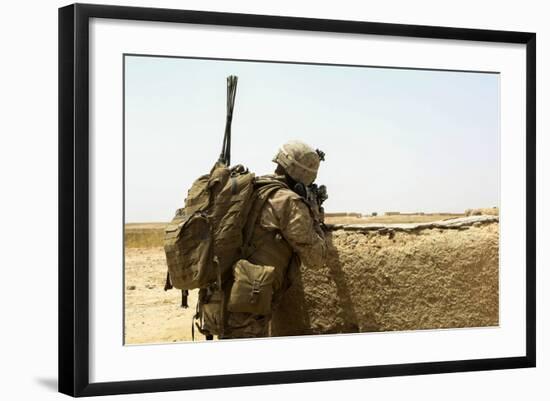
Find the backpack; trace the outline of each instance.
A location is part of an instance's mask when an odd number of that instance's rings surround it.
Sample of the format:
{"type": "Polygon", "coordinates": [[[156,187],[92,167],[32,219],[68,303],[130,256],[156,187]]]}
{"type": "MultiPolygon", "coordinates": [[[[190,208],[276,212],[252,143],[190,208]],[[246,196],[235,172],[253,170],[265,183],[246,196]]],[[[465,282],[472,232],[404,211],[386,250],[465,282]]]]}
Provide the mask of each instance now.
{"type": "Polygon", "coordinates": [[[205,288],[215,283],[219,289],[230,276],[233,264],[245,255],[253,226],[258,218],[262,207],[271,192],[286,185],[282,182],[264,177],[257,177],[241,165],[230,167],[217,161],[209,174],[200,177],[191,185],[183,209],[178,209],[175,216],[165,229],[164,247],[168,269],[167,286],[185,290],[205,288]],[[261,192],[261,202],[255,202],[261,192]]]}
{"type": "Polygon", "coordinates": [[[174,218],[165,230],[164,246],[171,284],[176,288],[186,290],[205,287],[215,281],[220,282],[231,266],[231,262],[238,256],[238,247],[242,241],[242,229],[249,208],[254,176],[241,166],[230,168],[221,163],[216,163],[209,174],[199,177],[189,189],[184,208],[177,210],[174,218]]]}
{"type": "MultiPolygon", "coordinates": [[[[278,180],[267,177],[258,178],[241,165],[230,167],[231,133],[231,125],[237,82],[237,76],[228,76],[227,81],[227,109],[226,124],[222,150],[219,158],[209,173],[198,178],[192,185],[182,208],[177,210],[175,216],[165,229],[164,247],[168,269],[164,291],[175,287],[182,290],[182,307],[187,308],[188,289],[200,289],[197,310],[193,320],[200,320],[197,324],[198,330],[211,340],[213,334],[222,335],[225,323],[225,297],[223,286],[233,274],[232,270],[237,261],[250,255],[250,247],[253,228],[267,199],[274,190],[287,186],[278,180]]],[[[192,334],[194,340],[194,326],[192,321],[192,334]]]]}

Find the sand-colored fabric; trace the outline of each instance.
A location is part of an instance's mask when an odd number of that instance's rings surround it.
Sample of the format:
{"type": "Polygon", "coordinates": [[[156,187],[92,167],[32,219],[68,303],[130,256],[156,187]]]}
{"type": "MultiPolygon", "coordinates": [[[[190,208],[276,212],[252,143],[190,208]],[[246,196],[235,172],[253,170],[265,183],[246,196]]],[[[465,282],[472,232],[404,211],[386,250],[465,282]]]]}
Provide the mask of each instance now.
{"type": "Polygon", "coordinates": [[[243,241],[243,231],[252,202],[252,194],[254,190],[254,175],[242,166],[228,167],[221,163],[216,163],[208,176],[203,176],[196,180],[188,192],[184,208],[178,210],[174,219],[166,228],[164,247],[171,281],[174,287],[181,289],[204,288],[228,275],[235,261],[239,258],[243,241]]]}
{"type": "MultiPolygon", "coordinates": [[[[313,265],[323,265],[326,252],[326,247],[324,236],[318,233],[319,229],[308,207],[300,196],[287,188],[280,188],[269,194],[261,209],[257,223],[253,231],[250,248],[252,252],[247,255],[248,261],[269,270],[269,279],[274,298],[277,301],[286,288],[288,268],[295,253],[299,258],[313,265]]],[[[265,315],[271,314],[271,293],[268,306],[263,301],[261,307],[251,304],[247,307],[242,301],[243,291],[234,294],[232,289],[225,334],[234,338],[256,332],[259,336],[266,331],[269,318],[263,319],[265,315]],[[252,314],[249,316],[232,317],[235,312],[240,313],[244,312],[252,314]],[[253,327],[244,329],[245,322],[249,322],[253,327]],[[231,298],[235,301],[231,308],[231,298]],[[258,322],[264,322],[262,327],[258,322]],[[235,326],[230,322],[236,322],[235,326]]],[[[242,263],[235,271],[233,286],[245,291],[250,291],[250,281],[253,270],[242,270],[244,266],[251,268],[250,263],[242,263]]],[[[268,275],[260,275],[267,279],[268,275]]]]}
{"type": "Polygon", "coordinates": [[[271,304],[273,292],[274,267],[253,264],[241,258],[235,265],[233,269],[233,283],[232,283],[227,307],[229,312],[243,312],[261,315],[269,315],[271,312],[271,304]]]}
{"type": "Polygon", "coordinates": [[[318,266],[324,263],[326,252],[326,246],[323,234],[317,229],[318,225],[315,221],[309,208],[303,199],[292,190],[283,188],[277,191],[270,197],[264,210],[261,215],[260,224],[265,230],[274,230],[279,231],[284,238],[298,255],[303,263],[313,267],[318,266]]]}

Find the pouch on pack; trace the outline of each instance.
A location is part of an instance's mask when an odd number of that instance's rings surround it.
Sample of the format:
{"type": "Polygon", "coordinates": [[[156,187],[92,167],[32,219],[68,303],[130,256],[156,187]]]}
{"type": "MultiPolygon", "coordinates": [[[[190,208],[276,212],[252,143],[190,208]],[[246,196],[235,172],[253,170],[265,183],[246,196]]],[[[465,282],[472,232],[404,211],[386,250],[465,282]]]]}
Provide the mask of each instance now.
{"type": "Polygon", "coordinates": [[[271,312],[271,304],[273,293],[274,267],[253,264],[244,259],[240,259],[233,265],[233,274],[234,280],[229,297],[227,308],[229,312],[243,312],[261,315],[269,315],[271,312]]]}

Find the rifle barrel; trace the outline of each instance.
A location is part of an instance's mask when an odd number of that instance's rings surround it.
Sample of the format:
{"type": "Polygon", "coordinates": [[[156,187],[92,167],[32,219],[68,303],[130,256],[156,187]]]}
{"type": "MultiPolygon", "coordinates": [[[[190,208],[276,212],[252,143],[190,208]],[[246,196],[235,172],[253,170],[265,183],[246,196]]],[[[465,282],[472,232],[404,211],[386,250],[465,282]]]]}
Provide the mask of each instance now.
{"type": "Polygon", "coordinates": [[[221,154],[219,160],[228,166],[230,165],[231,153],[231,128],[237,85],[238,77],[233,75],[227,76],[227,109],[225,131],[221,154]]]}

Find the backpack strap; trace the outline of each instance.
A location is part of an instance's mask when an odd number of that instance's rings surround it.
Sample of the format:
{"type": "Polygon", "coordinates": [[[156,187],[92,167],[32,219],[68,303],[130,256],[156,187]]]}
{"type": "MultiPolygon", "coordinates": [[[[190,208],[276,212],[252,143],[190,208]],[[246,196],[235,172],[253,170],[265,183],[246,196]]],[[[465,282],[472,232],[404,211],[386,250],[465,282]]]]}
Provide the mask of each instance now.
{"type": "Polygon", "coordinates": [[[181,290],[181,307],[185,309],[187,309],[189,306],[188,301],[189,291],[187,290],[181,290]]]}
{"type": "Polygon", "coordinates": [[[169,290],[173,288],[170,278],[170,274],[168,269],[167,273],[164,287],[164,291],[165,291],[169,290]]]}
{"type": "Polygon", "coordinates": [[[256,190],[254,202],[250,212],[244,229],[242,254],[245,259],[249,257],[251,253],[251,242],[255,226],[256,226],[263,208],[270,196],[277,190],[283,188],[287,188],[286,184],[274,179],[267,180],[263,179],[257,181],[258,189],[256,190]]]}

